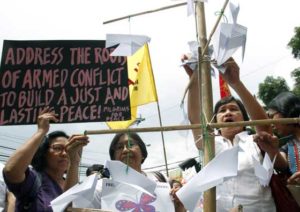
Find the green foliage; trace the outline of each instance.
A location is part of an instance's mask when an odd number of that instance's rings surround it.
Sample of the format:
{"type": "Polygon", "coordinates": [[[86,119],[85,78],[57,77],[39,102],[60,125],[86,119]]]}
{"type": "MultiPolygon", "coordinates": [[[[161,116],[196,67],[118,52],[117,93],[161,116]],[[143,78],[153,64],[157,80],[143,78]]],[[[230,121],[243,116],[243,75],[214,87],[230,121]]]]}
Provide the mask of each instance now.
{"type": "Polygon", "coordinates": [[[295,95],[300,96],[300,68],[296,68],[298,69],[294,69],[291,73],[291,76],[294,80],[295,81],[293,91],[294,94],[295,92],[295,95]]]}
{"type": "Polygon", "coordinates": [[[259,84],[259,86],[258,97],[262,100],[265,105],[268,105],[269,102],[280,93],[285,91],[289,91],[290,90],[285,79],[281,77],[274,78],[273,76],[267,76],[264,81],[264,82],[259,84]]]}
{"type": "Polygon", "coordinates": [[[295,27],[294,31],[295,33],[295,34],[291,39],[288,44],[288,46],[292,49],[292,53],[294,57],[294,58],[299,59],[300,59],[300,27],[295,27]]]}

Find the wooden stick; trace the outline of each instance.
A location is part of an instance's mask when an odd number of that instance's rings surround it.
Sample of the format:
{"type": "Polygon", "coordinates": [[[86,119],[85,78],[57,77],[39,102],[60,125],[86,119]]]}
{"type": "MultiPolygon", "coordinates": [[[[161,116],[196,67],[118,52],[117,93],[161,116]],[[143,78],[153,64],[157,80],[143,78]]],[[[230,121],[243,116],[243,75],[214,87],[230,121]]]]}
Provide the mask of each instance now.
{"type": "MultiPolygon", "coordinates": [[[[85,133],[86,135],[105,134],[125,133],[130,132],[151,132],[164,131],[168,131],[185,130],[202,128],[201,124],[194,124],[192,125],[180,125],[168,126],[160,127],[138,128],[119,129],[101,130],[86,130],[85,133]]],[[[215,123],[211,123],[207,124],[207,127],[214,128],[236,127],[237,126],[255,126],[275,124],[293,124],[300,123],[300,118],[282,118],[280,119],[269,119],[257,120],[249,121],[233,122],[215,123]]]]}
{"type": "Polygon", "coordinates": [[[187,2],[183,2],[185,3],[180,3],[168,6],[163,7],[156,9],[151,10],[137,13],[129,15],[114,19],[102,22],[104,23],[102,24],[106,24],[116,22],[121,20],[130,18],[142,15],[156,12],[164,10],[169,9],[176,7],[182,6],[187,4],[187,2]]]}
{"type": "Polygon", "coordinates": [[[113,212],[111,211],[104,210],[100,209],[86,208],[75,208],[69,207],[65,210],[68,212],[113,212]]]}

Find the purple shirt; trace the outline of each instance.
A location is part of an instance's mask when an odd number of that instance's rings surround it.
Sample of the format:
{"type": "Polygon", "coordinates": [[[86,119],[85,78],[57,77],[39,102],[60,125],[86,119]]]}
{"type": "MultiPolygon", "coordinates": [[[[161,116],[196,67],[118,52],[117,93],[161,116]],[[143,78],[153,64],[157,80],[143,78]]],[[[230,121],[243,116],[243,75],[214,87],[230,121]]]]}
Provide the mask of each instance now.
{"type": "MultiPolygon", "coordinates": [[[[50,202],[58,196],[64,192],[59,185],[44,172],[41,172],[41,186],[39,187],[37,195],[31,206],[30,211],[35,212],[53,211],[50,206],[50,202]]],[[[17,200],[15,212],[19,212],[24,211],[23,208],[24,202],[21,201],[29,194],[32,189],[37,176],[36,172],[28,168],[25,173],[25,179],[22,183],[14,184],[8,182],[4,174],[4,179],[6,183],[9,190],[15,195],[17,200]]]]}

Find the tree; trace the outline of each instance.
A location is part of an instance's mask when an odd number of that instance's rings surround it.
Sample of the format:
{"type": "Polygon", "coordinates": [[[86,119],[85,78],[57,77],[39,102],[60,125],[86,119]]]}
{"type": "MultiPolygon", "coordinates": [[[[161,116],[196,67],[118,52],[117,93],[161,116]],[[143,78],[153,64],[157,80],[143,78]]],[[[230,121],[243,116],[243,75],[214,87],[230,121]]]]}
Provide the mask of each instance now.
{"type": "Polygon", "coordinates": [[[294,58],[299,59],[300,59],[300,27],[295,27],[294,31],[295,33],[295,34],[291,39],[288,44],[288,46],[292,49],[292,53],[294,57],[294,58]]]}
{"type": "Polygon", "coordinates": [[[294,80],[295,81],[294,85],[293,92],[295,95],[300,96],[300,66],[299,68],[295,69],[291,72],[291,76],[294,80]]]}
{"type": "Polygon", "coordinates": [[[258,97],[262,100],[265,105],[268,105],[269,102],[280,93],[285,91],[289,91],[290,90],[285,79],[281,77],[274,78],[273,76],[267,76],[264,81],[264,82],[259,84],[259,86],[258,97]]]}

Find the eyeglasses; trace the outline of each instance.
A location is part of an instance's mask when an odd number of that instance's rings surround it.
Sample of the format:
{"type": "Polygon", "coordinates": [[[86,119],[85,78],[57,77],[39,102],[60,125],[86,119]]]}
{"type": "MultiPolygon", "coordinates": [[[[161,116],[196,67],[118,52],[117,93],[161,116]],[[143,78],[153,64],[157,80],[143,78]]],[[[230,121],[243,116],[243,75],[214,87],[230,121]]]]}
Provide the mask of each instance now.
{"type": "Polygon", "coordinates": [[[124,149],[125,146],[126,148],[131,150],[132,149],[136,147],[137,146],[139,145],[133,142],[127,142],[125,143],[119,143],[115,146],[114,150],[118,152],[123,151],[124,149]]]}
{"type": "Polygon", "coordinates": [[[65,145],[57,144],[53,144],[55,145],[51,145],[50,148],[51,150],[52,148],[53,152],[58,153],[63,153],[64,150],[65,152],[65,145]]]}

